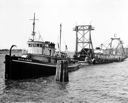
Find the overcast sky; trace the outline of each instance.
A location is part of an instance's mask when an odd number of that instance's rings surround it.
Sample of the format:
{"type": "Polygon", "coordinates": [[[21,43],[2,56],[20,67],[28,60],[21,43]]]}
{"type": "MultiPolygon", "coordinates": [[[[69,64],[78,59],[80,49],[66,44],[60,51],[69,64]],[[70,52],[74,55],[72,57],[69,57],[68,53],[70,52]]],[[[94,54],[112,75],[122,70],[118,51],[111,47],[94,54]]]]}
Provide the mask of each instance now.
{"type": "Polygon", "coordinates": [[[69,51],[74,51],[75,49],[75,33],[72,29],[77,25],[86,25],[91,24],[95,29],[92,33],[92,39],[94,46],[94,47],[98,46],[102,43],[104,43],[110,39],[115,34],[122,39],[125,46],[128,46],[128,29],[127,31],[128,23],[128,0],[0,0],[0,49],[5,48],[10,48],[11,44],[16,44],[18,48],[26,48],[27,42],[27,40],[31,37],[32,27],[32,21],[28,20],[33,18],[34,11],[36,14],[36,18],[39,19],[36,23],[36,26],[37,38],[40,33],[44,41],[51,41],[55,43],[59,42],[59,24],[62,23],[62,49],[64,49],[64,45],[67,45],[69,51]]]}

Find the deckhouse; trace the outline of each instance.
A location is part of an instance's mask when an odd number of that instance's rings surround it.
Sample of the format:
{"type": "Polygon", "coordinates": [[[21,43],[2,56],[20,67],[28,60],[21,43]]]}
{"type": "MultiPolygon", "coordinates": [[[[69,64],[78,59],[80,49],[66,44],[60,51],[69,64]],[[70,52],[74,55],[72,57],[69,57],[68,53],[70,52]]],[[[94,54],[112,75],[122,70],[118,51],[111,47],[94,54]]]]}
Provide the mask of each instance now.
{"type": "Polygon", "coordinates": [[[54,56],[55,52],[55,44],[51,42],[47,41],[43,42],[41,41],[37,41],[29,40],[28,43],[28,53],[31,54],[39,54],[51,56],[54,56]]]}

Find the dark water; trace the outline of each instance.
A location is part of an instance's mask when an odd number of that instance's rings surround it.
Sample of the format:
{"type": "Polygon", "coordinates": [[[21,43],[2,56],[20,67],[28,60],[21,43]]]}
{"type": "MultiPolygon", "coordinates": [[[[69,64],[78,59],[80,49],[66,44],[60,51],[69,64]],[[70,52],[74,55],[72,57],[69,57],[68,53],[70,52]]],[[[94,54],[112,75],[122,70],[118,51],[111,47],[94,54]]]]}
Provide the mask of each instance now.
{"type": "Polygon", "coordinates": [[[0,103],[22,102],[33,103],[128,103],[128,59],[123,62],[107,64],[103,65],[98,65],[82,67],[82,68],[76,71],[69,74],[69,83],[65,84],[56,83],[54,80],[54,76],[38,78],[39,79],[33,79],[18,81],[11,81],[5,82],[4,79],[4,65],[3,63],[4,59],[4,55],[0,55],[0,103]]]}

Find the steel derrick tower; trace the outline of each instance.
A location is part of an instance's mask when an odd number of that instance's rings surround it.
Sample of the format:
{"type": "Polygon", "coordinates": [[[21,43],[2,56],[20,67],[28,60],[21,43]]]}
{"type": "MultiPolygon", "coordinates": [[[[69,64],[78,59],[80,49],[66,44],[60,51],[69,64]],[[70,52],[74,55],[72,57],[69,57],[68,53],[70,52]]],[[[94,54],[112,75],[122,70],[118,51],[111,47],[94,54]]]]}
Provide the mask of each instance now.
{"type": "Polygon", "coordinates": [[[91,35],[91,31],[95,29],[91,26],[93,25],[78,25],[76,26],[75,26],[74,30],[76,33],[76,45],[75,52],[76,56],[79,50],[80,47],[80,51],[83,47],[84,48],[92,49],[93,51],[93,47],[91,35]]]}

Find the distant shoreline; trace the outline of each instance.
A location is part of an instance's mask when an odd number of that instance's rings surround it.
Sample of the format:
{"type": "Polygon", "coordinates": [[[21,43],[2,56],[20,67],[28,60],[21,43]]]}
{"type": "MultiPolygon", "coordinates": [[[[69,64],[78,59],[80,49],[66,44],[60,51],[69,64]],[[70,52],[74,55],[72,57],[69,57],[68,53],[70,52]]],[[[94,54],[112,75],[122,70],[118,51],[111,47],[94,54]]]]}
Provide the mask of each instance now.
{"type": "MultiPolygon", "coordinates": [[[[0,54],[9,54],[9,49],[0,49],[0,54]]],[[[20,53],[24,50],[21,49],[12,49],[12,53],[20,53]]]]}
{"type": "MultiPolygon", "coordinates": [[[[23,49],[12,49],[12,55],[16,55],[14,54],[18,55],[16,54],[20,55],[24,52],[28,52],[23,49]]],[[[0,54],[5,54],[5,55],[9,54],[9,49],[0,49],[0,54]]],[[[72,58],[73,58],[74,52],[68,52],[68,55],[72,58]]]]}

